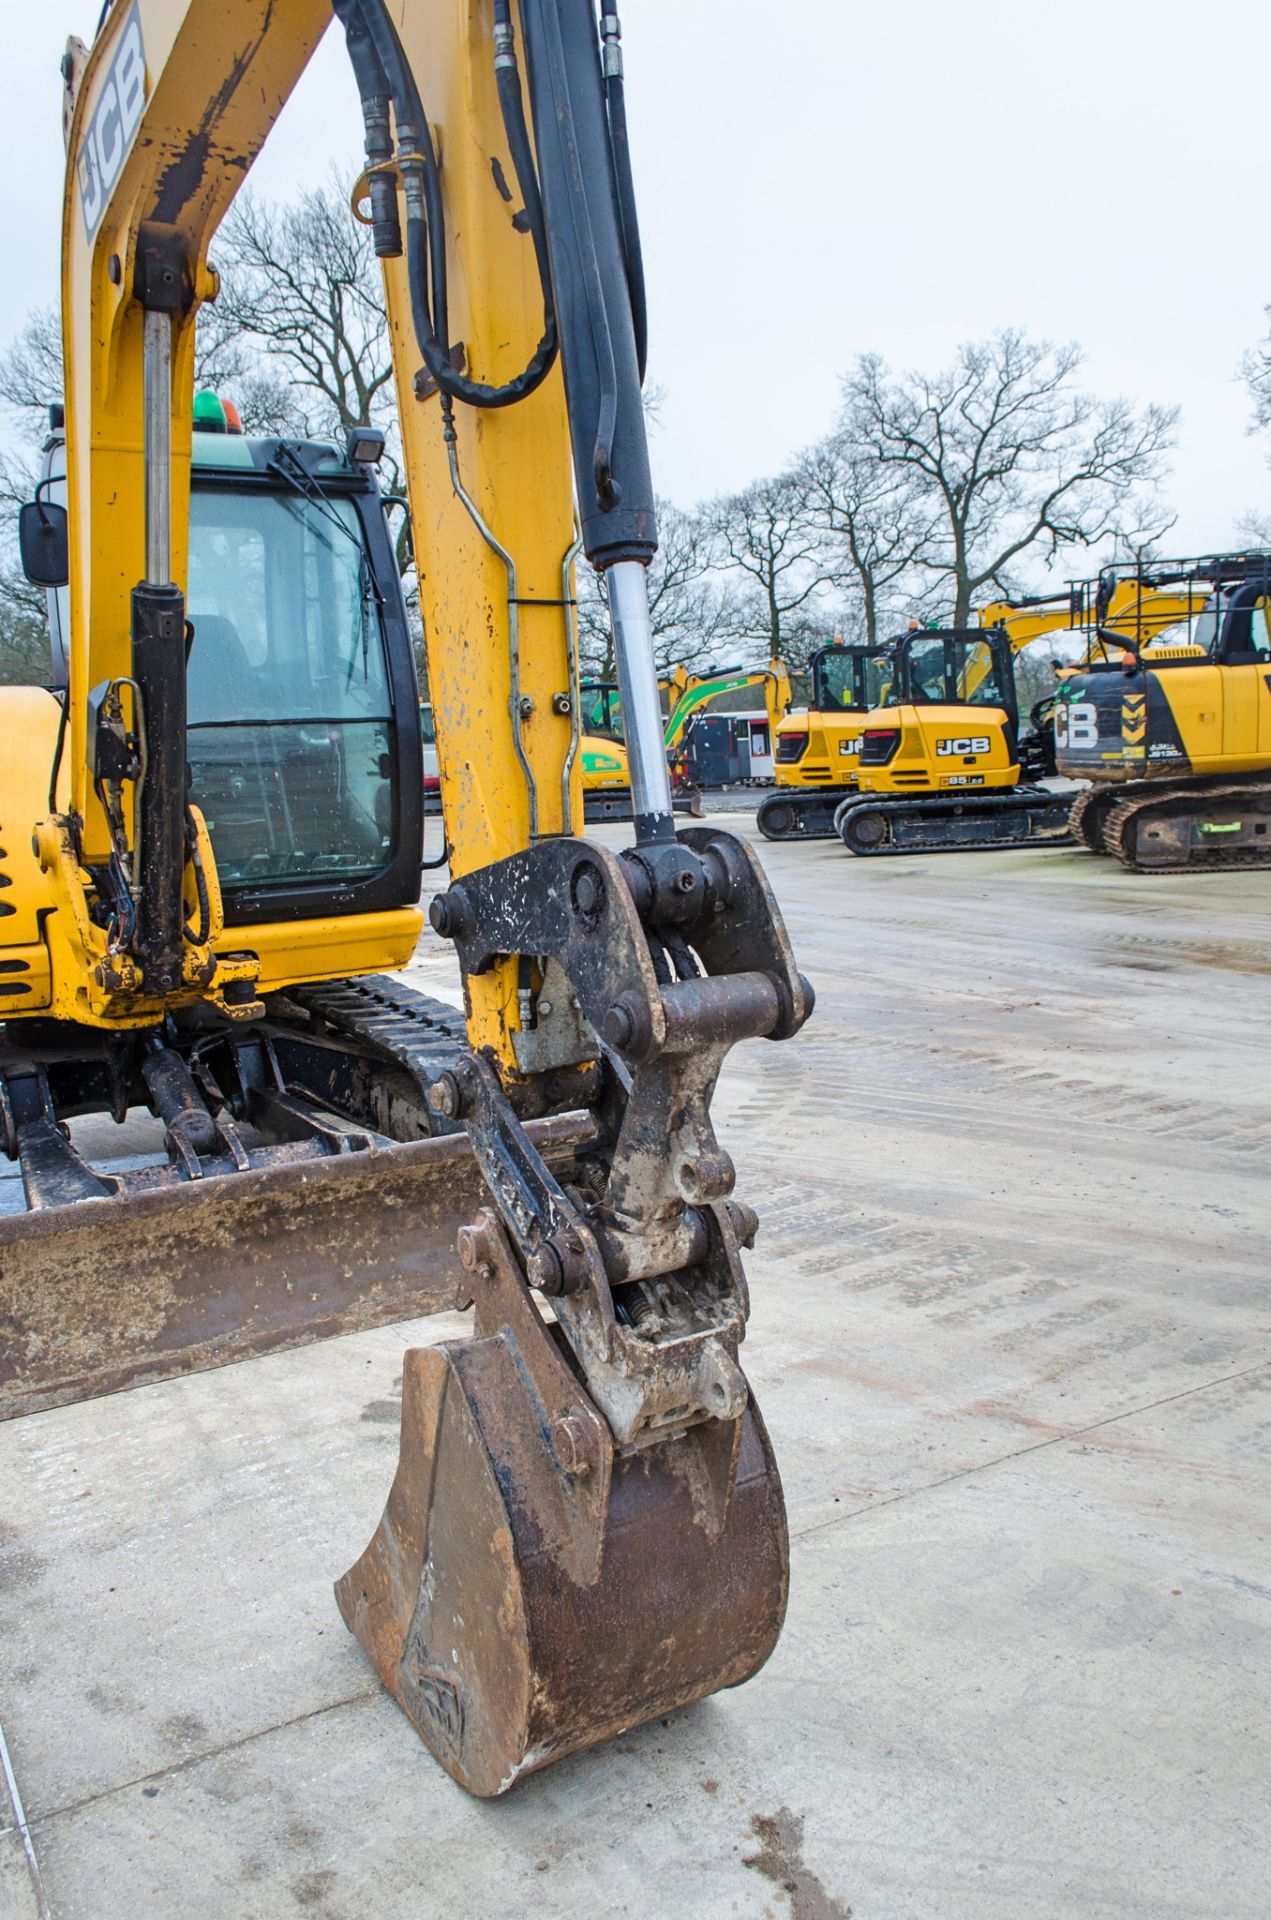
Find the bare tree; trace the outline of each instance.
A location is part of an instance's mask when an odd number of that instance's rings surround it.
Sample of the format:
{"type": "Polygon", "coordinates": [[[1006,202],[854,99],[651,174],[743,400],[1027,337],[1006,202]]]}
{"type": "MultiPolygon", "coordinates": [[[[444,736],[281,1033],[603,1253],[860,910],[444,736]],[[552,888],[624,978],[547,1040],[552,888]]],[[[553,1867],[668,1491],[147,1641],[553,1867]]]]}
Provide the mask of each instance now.
{"type": "Polygon", "coordinates": [[[1084,356],[1077,346],[1032,341],[1015,330],[1003,330],[989,340],[960,347],[951,366],[934,376],[891,373],[877,355],[863,355],[844,383],[843,431],[851,442],[894,471],[904,471],[929,493],[940,515],[926,552],[926,566],[947,579],[953,624],[967,624],[976,600],[986,588],[1009,592],[1013,567],[1026,556],[1048,558],[1063,546],[1090,546],[1114,533],[1128,510],[1142,517],[1142,490],[1154,488],[1164,472],[1164,454],[1173,445],[1178,409],[1148,406],[1140,412],[1123,399],[1100,401],[1075,384],[1084,356]]]}
{"type": "Polygon", "coordinates": [[[749,631],[762,633],[770,656],[806,653],[809,639],[821,631],[813,617],[817,602],[831,582],[819,531],[811,525],[801,474],[792,472],[756,482],[739,493],[717,499],[705,509],[705,520],[715,541],[717,562],[754,582],[745,610],[749,631]]]}
{"type": "Polygon", "coordinates": [[[394,435],[396,426],[391,353],[379,268],[367,228],[351,218],[345,184],[335,169],[326,185],[282,206],[241,194],[217,234],[213,254],[221,276],[221,296],[203,312],[205,350],[210,359],[219,354],[246,377],[248,406],[282,424],[285,431],[312,434],[359,424],[378,424],[394,435]]]}
{"type": "MultiPolygon", "coordinates": [[[[55,307],[34,308],[13,343],[0,354],[0,405],[15,422],[34,434],[43,432],[50,404],[64,400],[64,384],[61,326],[55,307]]],[[[281,390],[283,383],[253,361],[242,340],[234,338],[227,328],[210,328],[201,323],[197,331],[195,385],[216,387],[235,382],[257,381],[265,394],[274,380],[281,390]]],[[[250,430],[267,430],[250,417],[250,404],[244,418],[250,430]]],[[[215,309],[205,306],[200,315],[200,322],[215,309]]]]}
{"type": "Polygon", "coordinates": [[[1240,516],[1236,523],[1238,535],[1249,548],[1261,550],[1271,550],[1271,515],[1251,509],[1240,516]]]}
{"type": "MultiPolygon", "coordinates": [[[[718,658],[720,648],[739,639],[746,630],[745,616],[738,592],[715,572],[711,531],[697,513],[687,512],[664,500],[657,505],[659,546],[647,574],[656,666],[661,670],[681,662],[695,669],[718,658]]],[[[612,635],[602,577],[584,561],[577,568],[580,657],[586,674],[608,680],[615,678],[612,635]]]]}
{"type": "Polygon", "coordinates": [[[0,401],[14,420],[27,422],[35,432],[47,422],[49,404],[62,400],[64,388],[60,322],[56,310],[47,306],[33,309],[15,340],[0,356],[0,401]]]}
{"type": "Polygon", "coordinates": [[[22,437],[23,446],[0,455],[0,684],[35,684],[47,679],[51,667],[44,592],[28,583],[20,566],[17,543],[17,513],[22,504],[33,496],[37,475],[34,451],[47,424],[49,404],[60,399],[63,391],[60,328],[53,308],[35,309],[9,349],[0,356],[0,403],[22,437]]]}
{"type": "Polygon", "coordinates": [[[939,510],[929,490],[911,470],[882,463],[840,430],[811,447],[800,459],[796,469],[807,526],[819,535],[825,564],[836,586],[848,596],[850,627],[871,647],[908,611],[919,605],[932,583],[922,580],[921,563],[933,535],[939,510]]]}
{"type": "MultiPolygon", "coordinates": [[[[54,307],[35,308],[12,343],[0,356],[0,406],[19,437],[18,445],[0,456],[0,684],[28,684],[43,680],[51,669],[44,590],[31,586],[22,572],[17,549],[17,514],[22,504],[33,497],[38,479],[37,452],[47,428],[49,407],[64,398],[61,322],[54,307]]],[[[283,412],[287,388],[226,332],[209,336],[199,327],[196,349],[196,385],[234,385],[240,395],[246,426],[252,431],[287,430],[273,423],[283,412]],[[283,399],[271,406],[270,393],[275,385],[283,399]]]]}
{"type": "MultiPolygon", "coordinates": [[[[1246,385],[1253,408],[1250,431],[1271,427],[1271,328],[1267,334],[1241,357],[1239,370],[1246,385]]],[[[1271,323],[1271,305],[1263,310],[1271,323]]]]}
{"type": "MultiPolygon", "coordinates": [[[[390,493],[403,490],[390,348],[380,272],[366,229],[352,220],[343,183],[333,170],[330,183],[282,207],[241,195],[218,234],[214,254],[221,276],[221,297],[200,309],[196,334],[195,386],[214,388],[234,399],[248,432],[306,437],[368,422],[384,429],[388,444],[383,478],[390,493]]],[[[0,403],[24,431],[36,428],[38,418],[63,392],[60,325],[54,310],[34,311],[18,338],[0,358],[0,403]]],[[[14,534],[17,488],[0,486],[0,584],[10,611],[26,590],[17,566],[14,534]]],[[[397,552],[423,672],[421,634],[405,517],[398,525],[397,552]]]]}
{"type": "Polygon", "coordinates": [[[31,464],[15,454],[0,456],[0,685],[31,685],[47,681],[52,666],[44,590],[30,585],[22,571],[17,550],[17,511],[33,494],[37,477],[31,464]]]}

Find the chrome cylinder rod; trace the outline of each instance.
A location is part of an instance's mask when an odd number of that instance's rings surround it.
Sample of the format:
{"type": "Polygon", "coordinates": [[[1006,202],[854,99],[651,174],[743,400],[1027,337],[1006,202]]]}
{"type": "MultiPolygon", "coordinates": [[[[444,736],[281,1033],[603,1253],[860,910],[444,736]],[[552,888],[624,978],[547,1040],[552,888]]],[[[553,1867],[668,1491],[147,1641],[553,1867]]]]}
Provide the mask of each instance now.
{"type": "Polygon", "coordinates": [[[606,579],[621,700],[637,842],[668,840],[674,837],[672,802],[652,637],[645,566],[637,561],[617,561],[607,570],[606,579]]]}
{"type": "Polygon", "coordinates": [[[170,585],[172,577],[171,545],[172,397],[172,317],[167,311],[146,309],[144,316],[143,348],[146,582],[151,585],[170,585]]]}

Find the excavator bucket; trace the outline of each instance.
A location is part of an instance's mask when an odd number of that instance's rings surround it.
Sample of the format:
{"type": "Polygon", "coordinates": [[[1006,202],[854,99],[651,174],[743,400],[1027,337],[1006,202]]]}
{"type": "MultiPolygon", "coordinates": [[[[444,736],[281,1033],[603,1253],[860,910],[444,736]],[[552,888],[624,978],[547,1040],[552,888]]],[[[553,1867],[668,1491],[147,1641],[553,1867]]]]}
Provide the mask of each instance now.
{"type": "Polygon", "coordinates": [[[609,1427],[583,1387],[553,1326],[542,1318],[518,1277],[502,1230],[488,1210],[460,1234],[460,1253],[477,1306],[475,1338],[406,1354],[399,1466],[381,1524],[364,1554],[336,1585],[338,1606],[381,1677],[445,1770],[475,1796],[499,1796],[524,1774],[753,1675],[771,1652],[782,1626],[788,1588],[788,1542],[780,1483],[767,1434],[752,1397],[734,1418],[702,1421],[628,1452],[616,1451],[609,1427]]]}

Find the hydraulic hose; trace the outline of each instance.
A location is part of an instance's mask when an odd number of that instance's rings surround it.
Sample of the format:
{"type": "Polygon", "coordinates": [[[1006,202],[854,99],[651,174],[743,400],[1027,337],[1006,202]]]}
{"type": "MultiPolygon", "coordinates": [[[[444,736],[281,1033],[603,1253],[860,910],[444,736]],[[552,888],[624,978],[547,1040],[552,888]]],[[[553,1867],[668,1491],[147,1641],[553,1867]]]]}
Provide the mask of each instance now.
{"type": "MultiPolygon", "coordinates": [[[[544,312],[543,333],[526,367],[511,380],[497,385],[470,380],[452,364],[449,336],[444,208],[435,146],[419,92],[384,0],[332,0],[345,31],[363,108],[372,194],[372,224],[376,224],[376,179],[387,181],[395,200],[396,184],[389,167],[381,121],[384,93],[392,99],[397,135],[396,164],[406,202],[406,261],[414,326],[424,365],[441,390],[463,404],[492,409],[512,404],[534,391],[551,369],[559,346],[544,214],[522,105],[508,0],[495,0],[496,83],[505,132],[538,265],[544,312]]],[[[377,252],[399,252],[401,247],[381,246],[377,226],[377,252]]],[[[385,222],[383,239],[391,244],[392,232],[385,222]]]]}
{"type": "Polygon", "coordinates": [[[620,22],[616,0],[601,0],[602,63],[610,148],[627,285],[629,291],[639,377],[643,385],[647,362],[647,302],[626,116],[620,22]]]}

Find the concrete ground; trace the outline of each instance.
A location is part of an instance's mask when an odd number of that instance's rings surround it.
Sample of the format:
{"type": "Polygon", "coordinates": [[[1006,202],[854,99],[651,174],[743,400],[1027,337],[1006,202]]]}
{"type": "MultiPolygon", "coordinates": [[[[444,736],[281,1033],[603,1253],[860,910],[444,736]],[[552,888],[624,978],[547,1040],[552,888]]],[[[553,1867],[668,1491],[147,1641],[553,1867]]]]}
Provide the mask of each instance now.
{"type": "MultiPolygon", "coordinates": [[[[339,1622],[330,1587],[375,1526],[395,1462],[401,1349],[454,1332],[454,1319],[393,1327],[0,1427],[0,1715],[29,1830],[0,1814],[0,1915],[25,1920],[42,1912],[30,1855],[54,1920],[194,1920],[655,1916],[884,1920],[1263,1920],[1271,1903],[1271,1651],[1268,977],[1271,973],[1271,875],[1153,881],[1066,850],[856,863],[832,844],[762,849],[819,1007],[796,1042],[739,1049],[724,1075],[716,1116],[763,1227],[749,1264],[754,1306],[745,1359],[782,1463],[794,1539],[790,1619],[774,1657],[753,1683],[527,1780],[501,1803],[473,1803],[438,1770],[339,1622]]],[[[449,952],[429,935],[413,972],[431,991],[454,991],[449,952]]]]}

